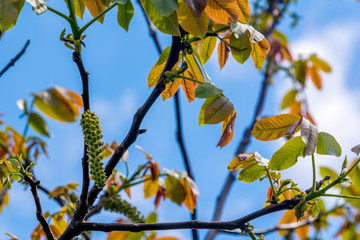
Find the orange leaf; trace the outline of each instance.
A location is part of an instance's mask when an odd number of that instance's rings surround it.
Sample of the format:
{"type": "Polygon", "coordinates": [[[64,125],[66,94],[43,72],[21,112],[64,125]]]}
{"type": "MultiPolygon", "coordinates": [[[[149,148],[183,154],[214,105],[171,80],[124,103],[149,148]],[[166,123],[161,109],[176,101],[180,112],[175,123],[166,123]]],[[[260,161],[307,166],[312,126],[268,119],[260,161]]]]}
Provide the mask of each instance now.
{"type": "MultiPolygon", "coordinates": [[[[106,6],[103,4],[101,0],[85,0],[85,4],[92,16],[95,17],[100,13],[106,9],[106,6]]],[[[105,15],[104,15],[97,20],[101,23],[103,23],[105,15]]]]}
{"type": "Polygon", "coordinates": [[[236,19],[238,19],[240,11],[240,8],[236,0],[207,0],[207,5],[205,9],[205,11],[211,19],[215,22],[226,25],[228,24],[231,18],[236,19]]]}
{"type": "Polygon", "coordinates": [[[192,212],[193,212],[196,206],[197,195],[193,193],[191,188],[186,178],[183,178],[179,180],[182,185],[183,185],[185,192],[185,198],[183,202],[184,205],[192,212]]]}
{"type": "Polygon", "coordinates": [[[240,10],[238,20],[243,23],[248,23],[250,19],[251,15],[251,11],[250,6],[248,2],[248,0],[237,0],[238,4],[240,8],[240,10]]]}
{"type": "Polygon", "coordinates": [[[316,88],[320,90],[322,87],[322,81],[317,68],[313,66],[307,69],[310,77],[316,88]]]}
{"type": "Polygon", "coordinates": [[[188,66],[188,71],[192,74],[194,79],[199,80],[197,81],[205,82],[205,80],[201,70],[193,54],[191,55],[186,55],[185,58],[186,62],[188,66]]]}
{"type": "Polygon", "coordinates": [[[260,70],[260,69],[263,65],[265,61],[265,59],[267,55],[270,50],[270,45],[265,37],[264,39],[259,42],[253,43],[252,52],[251,50],[251,55],[257,69],[260,70]]]}
{"type": "Polygon", "coordinates": [[[228,46],[230,44],[225,40],[224,40],[219,43],[217,51],[218,51],[218,60],[220,68],[220,70],[224,67],[228,59],[230,50],[228,46]]]}
{"type": "Polygon", "coordinates": [[[229,143],[231,142],[233,135],[235,122],[236,116],[236,112],[234,111],[233,113],[229,118],[224,121],[223,120],[222,129],[222,135],[217,145],[218,146],[222,147],[221,148],[225,146],[229,143]]]}
{"type": "Polygon", "coordinates": [[[181,83],[181,79],[178,78],[166,84],[166,86],[165,90],[161,93],[162,99],[163,100],[170,98],[177,92],[179,88],[181,83]]]}
{"type": "MultiPolygon", "coordinates": [[[[144,198],[146,199],[151,197],[155,195],[158,191],[158,179],[157,177],[154,181],[153,179],[145,181],[143,186],[144,198]]],[[[145,178],[152,178],[151,175],[145,175],[145,178]]]]}
{"type": "Polygon", "coordinates": [[[308,239],[309,233],[309,225],[305,225],[303,226],[295,229],[295,230],[299,238],[303,240],[306,239],[308,239]]]}
{"type": "Polygon", "coordinates": [[[189,5],[182,1],[179,1],[179,6],[177,10],[176,10],[178,17],[179,24],[183,27],[184,30],[193,35],[202,38],[204,37],[207,31],[208,23],[209,19],[206,13],[204,12],[203,12],[197,16],[195,12],[189,5]]]}
{"type": "MultiPolygon", "coordinates": [[[[195,100],[195,94],[196,84],[195,82],[183,79],[181,81],[182,88],[184,92],[187,99],[188,99],[189,103],[195,100]]],[[[184,72],[186,73],[184,75],[186,76],[188,72],[184,72]]]]}
{"type": "Polygon", "coordinates": [[[291,106],[290,105],[290,109],[289,113],[291,114],[295,114],[300,116],[301,114],[302,109],[301,102],[296,101],[295,100],[291,106]]]}

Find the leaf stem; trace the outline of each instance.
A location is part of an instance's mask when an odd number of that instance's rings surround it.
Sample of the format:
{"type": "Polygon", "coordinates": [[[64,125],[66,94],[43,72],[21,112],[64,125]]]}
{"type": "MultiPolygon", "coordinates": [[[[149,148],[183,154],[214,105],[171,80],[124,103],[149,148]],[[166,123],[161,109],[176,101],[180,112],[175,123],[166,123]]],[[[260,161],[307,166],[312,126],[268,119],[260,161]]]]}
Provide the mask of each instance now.
{"type": "Polygon", "coordinates": [[[266,167],[265,168],[267,173],[268,179],[269,179],[273,194],[273,196],[277,197],[278,195],[276,192],[275,188],[273,184],[273,181],[272,181],[269,169],[266,167]]]}
{"type": "Polygon", "coordinates": [[[250,231],[250,232],[247,233],[252,240],[258,240],[258,239],[254,233],[250,231]]]}
{"type": "Polygon", "coordinates": [[[176,74],[172,73],[174,74],[171,74],[171,77],[181,78],[192,81],[196,83],[203,84],[203,82],[192,78],[176,74]]]}
{"type": "Polygon", "coordinates": [[[48,6],[47,5],[47,9],[50,11],[63,18],[70,23],[74,22],[72,21],[74,20],[64,14],[48,6]]]}
{"type": "Polygon", "coordinates": [[[360,200],[360,197],[358,196],[343,195],[333,194],[324,194],[321,196],[327,197],[331,197],[344,198],[351,199],[360,200]]]}
{"type": "Polygon", "coordinates": [[[96,21],[108,12],[113,8],[118,5],[118,3],[114,3],[111,5],[103,11],[96,16],[81,28],[79,30],[80,35],[90,26],[96,21]]]}
{"type": "Polygon", "coordinates": [[[310,155],[312,156],[312,164],[313,180],[312,191],[311,191],[312,193],[316,191],[316,172],[315,163],[315,159],[314,154],[310,155]]]}

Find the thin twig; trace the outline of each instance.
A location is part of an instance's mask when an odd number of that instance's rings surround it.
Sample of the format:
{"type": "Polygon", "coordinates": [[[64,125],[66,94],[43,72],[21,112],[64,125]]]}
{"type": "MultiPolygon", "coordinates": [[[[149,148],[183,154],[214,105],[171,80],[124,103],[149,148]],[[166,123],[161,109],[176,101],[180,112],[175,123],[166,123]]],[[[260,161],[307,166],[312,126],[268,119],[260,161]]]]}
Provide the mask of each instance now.
{"type": "Polygon", "coordinates": [[[32,193],[34,200],[36,208],[36,215],[39,222],[40,223],[47,238],[47,240],[53,240],[55,239],[52,233],[48,223],[43,215],[41,206],[40,199],[37,192],[37,188],[40,183],[40,181],[36,181],[31,178],[30,178],[27,176],[25,176],[25,181],[29,183],[30,185],[30,189],[32,193]]]}
{"type": "Polygon", "coordinates": [[[1,71],[0,73],[0,77],[12,66],[16,63],[15,62],[19,60],[20,58],[25,52],[30,43],[30,40],[27,40],[25,44],[19,53],[12,59],[11,60],[1,71]]]}

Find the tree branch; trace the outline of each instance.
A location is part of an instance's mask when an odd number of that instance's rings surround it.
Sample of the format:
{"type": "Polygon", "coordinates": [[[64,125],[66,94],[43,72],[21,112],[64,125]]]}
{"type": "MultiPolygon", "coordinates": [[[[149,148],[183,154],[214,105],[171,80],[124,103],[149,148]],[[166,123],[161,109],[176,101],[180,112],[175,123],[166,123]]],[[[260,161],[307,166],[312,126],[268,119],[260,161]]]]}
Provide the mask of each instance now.
{"type": "Polygon", "coordinates": [[[30,185],[30,189],[32,193],[34,200],[36,208],[36,215],[39,222],[40,223],[47,238],[47,240],[55,240],[48,223],[43,215],[41,206],[40,199],[37,192],[37,188],[40,183],[40,181],[36,181],[31,178],[30,178],[27,176],[25,176],[25,181],[29,183],[30,185]]]}
{"type": "MultiPolygon", "coordinates": [[[[0,77],[12,66],[17,62],[15,61],[18,61],[25,52],[30,43],[30,40],[27,40],[25,44],[19,53],[12,59],[11,60],[0,72],[0,77]]],[[[1,34],[0,36],[1,38],[1,34]]]]}

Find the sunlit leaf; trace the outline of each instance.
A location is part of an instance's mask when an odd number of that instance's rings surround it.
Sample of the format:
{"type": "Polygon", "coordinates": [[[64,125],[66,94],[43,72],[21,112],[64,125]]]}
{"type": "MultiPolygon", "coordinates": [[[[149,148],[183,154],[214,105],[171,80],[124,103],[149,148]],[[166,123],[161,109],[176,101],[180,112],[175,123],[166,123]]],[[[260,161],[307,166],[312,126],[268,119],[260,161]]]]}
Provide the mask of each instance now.
{"type": "Polygon", "coordinates": [[[253,163],[245,168],[239,173],[238,180],[241,181],[248,183],[254,182],[266,173],[266,170],[264,166],[260,166],[256,163],[253,163]]]}
{"type": "Polygon", "coordinates": [[[217,40],[217,37],[213,36],[209,36],[211,37],[207,37],[201,40],[200,45],[199,51],[200,55],[201,64],[204,65],[208,60],[211,56],[215,48],[217,40]]]}
{"type": "Polygon", "coordinates": [[[205,123],[205,119],[204,121],[205,115],[205,110],[208,106],[217,96],[213,96],[213,97],[206,98],[206,99],[203,104],[200,110],[200,112],[198,118],[199,125],[204,125],[205,123]]]}
{"type": "Polygon", "coordinates": [[[176,78],[174,81],[170,81],[170,82],[166,84],[166,88],[165,89],[161,94],[162,100],[164,100],[172,97],[177,92],[179,88],[181,83],[181,79],[180,78],[176,78]]]}
{"type": "Polygon", "coordinates": [[[282,110],[290,106],[295,100],[297,94],[297,90],[293,89],[286,93],[282,101],[280,109],[282,110]]]}
{"type": "Polygon", "coordinates": [[[251,55],[257,69],[260,70],[264,63],[267,55],[270,50],[270,45],[265,37],[261,41],[253,43],[252,52],[251,50],[251,55]]]}
{"type": "Polygon", "coordinates": [[[10,29],[15,26],[16,23],[19,15],[24,5],[25,1],[26,0],[4,0],[0,1],[0,13],[1,11],[0,18],[0,32],[4,32],[10,29]]]}
{"type": "Polygon", "coordinates": [[[230,115],[228,119],[224,120],[222,126],[222,135],[217,145],[218,146],[223,147],[230,143],[232,139],[234,131],[234,128],[236,116],[236,112],[234,111],[232,115],[230,115]]]}
{"type": "Polygon", "coordinates": [[[205,35],[207,31],[209,18],[205,12],[202,12],[198,17],[197,15],[193,9],[187,4],[183,1],[179,1],[179,7],[177,10],[178,20],[183,29],[189,33],[197,37],[203,38],[205,35]]]}
{"type": "Polygon", "coordinates": [[[230,50],[228,46],[230,44],[225,41],[227,40],[222,40],[218,45],[218,50],[217,48],[218,56],[218,61],[220,68],[220,70],[224,67],[228,59],[229,54],[230,50]]]}
{"type": "Polygon", "coordinates": [[[303,154],[305,156],[314,154],[315,152],[316,147],[318,139],[318,131],[316,126],[315,126],[309,121],[305,118],[303,118],[300,125],[301,133],[301,137],[303,141],[305,144],[305,148],[303,154]]]}
{"type": "Polygon", "coordinates": [[[185,2],[194,10],[197,17],[199,17],[203,10],[205,9],[206,5],[206,0],[182,0],[185,2]]]}
{"type": "Polygon", "coordinates": [[[148,84],[148,88],[152,87],[156,85],[159,79],[164,68],[170,52],[171,47],[170,46],[168,47],[162,51],[158,60],[151,70],[150,72],[147,80],[148,84]]]}
{"type": "Polygon", "coordinates": [[[75,12],[76,16],[77,16],[81,19],[83,19],[83,17],[85,10],[85,1],[83,0],[75,0],[75,12]]]}
{"type": "Polygon", "coordinates": [[[163,33],[175,36],[180,36],[180,32],[178,24],[178,20],[176,12],[174,12],[168,16],[165,16],[161,15],[154,5],[151,0],[142,0],[140,1],[144,9],[149,17],[151,21],[159,31],[163,32],[163,33]]]}
{"type": "Polygon", "coordinates": [[[189,72],[195,77],[193,78],[199,81],[204,82],[205,82],[205,80],[201,70],[196,60],[195,59],[194,54],[190,55],[187,54],[185,57],[186,63],[187,63],[189,72]]]}
{"type": "Polygon", "coordinates": [[[329,134],[324,132],[320,132],[318,135],[318,139],[316,153],[319,154],[328,155],[332,155],[340,158],[342,150],[340,145],[339,144],[333,136],[329,134]]]}
{"type": "Polygon", "coordinates": [[[248,59],[250,55],[252,50],[252,46],[250,34],[245,34],[245,35],[239,38],[236,38],[235,35],[231,35],[230,39],[230,43],[231,53],[234,59],[238,62],[242,64],[248,59]]]}
{"type": "Polygon", "coordinates": [[[167,194],[171,201],[172,201],[178,204],[179,205],[181,205],[183,201],[184,201],[186,196],[186,192],[183,186],[180,182],[179,179],[175,178],[174,176],[168,175],[165,180],[165,185],[167,194]]]}
{"type": "Polygon", "coordinates": [[[185,196],[186,196],[183,202],[186,207],[192,212],[193,212],[196,206],[196,202],[199,192],[193,180],[188,177],[187,178],[183,178],[179,180],[182,185],[183,185],[185,192],[185,196]],[[194,186],[196,187],[194,190],[194,186]]]}
{"type": "MultiPolygon", "coordinates": [[[[101,0],[85,0],[85,4],[90,13],[93,17],[95,17],[100,13],[106,9],[106,7],[102,2],[101,0]]],[[[103,23],[105,15],[104,15],[97,20],[101,23],[103,23]]]]}
{"type": "Polygon", "coordinates": [[[207,4],[205,10],[205,11],[208,15],[214,22],[226,25],[228,24],[231,18],[236,19],[238,18],[240,12],[240,8],[236,0],[206,0],[207,4]]]}
{"type": "MultiPolygon", "coordinates": [[[[231,22],[230,26],[231,30],[236,38],[242,38],[242,37],[250,35],[251,40],[253,43],[257,43],[263,41],[265,37],[265,36],[250,25],[241,23],[242,22],[235,21],[233,22],[231,22]]],[[[264,46],[267,45],[268,51],[270,50],[269,45],[268,43],[263,43],[264,46]]]]}
{"type": "Polygon", "coordinates": [[[285,143],[277,152],[275,152],[271,159],[269,163],[269,169],[278,171],[287,169],[296,164],[298,156],[301,156],[303,151],[305,147],[305,145],[300,136],[299,136],[292,138],[285,143]]]}
{"type": "Polygon", "coordinates": [[[245,154],[240,154],[238,155],[230,162],[227,169],[232,171],[247,167],[248,166],[254,163],[256,163],[255,157],[254,153],[243,153],[245,154]]]}
{"type": "MultiPolygon", "coordinates": [[[[149,198],[153,196],[157,193],[158,189],[158,178],[154,179],[153,179],[145,181],[143,187],[144,197],[145,199],[149,198]]],[[[151,178],[151,175],[147,175],[146,174],[145,179],[150,178],[151,178]]]]}
{"type": "Polygon", "coordinates": [[[317,57],[317,56],[313,54],[313,55],[310,56],[310,61],[311,61],[313,66],[317,68],[322,70],[324,72],[329,73],[331,72],[331,68],[330,65],[323,60],[317,57]]]}
{"type": "MultiPolygon", "coordinates": [[[[196,83],[192,81],[184,79],[181,79],[181,84],[183,91],[184,92],[187,99],[190,102],[194,101],[196,97],[195,98],[196,83]]],[[[188,77],[192,77],[187,70],[185,73],[184,71],[184,75],[188,77]]]]}
{"type": "Polygon", "coordinates": [[[32,112],[29,115],[29,120],[28,118],[29,123],[29,127],[30,125],[36,132],[45,136],[51,137],[50,136],[49,131],[47,126],[45,122],[42,117],[39,114],[32,112]]]}
{"type": "Polygon", "coordinates": [[[234,108],[233,104],[230,102],[228,98],[221,96],[219,96],[214,99],[206,108],[204,114],[204,123],[207,124],[216,124],[221,122],[228,118],[231,113],[233,112],[234,108]]]}
{"type": "Polygon", "coordinates": [[[265,118],[258,121],[254,126],[251,132],[256,139],[264,141],[274,140],[284,136],[286,131],[292,124],[300,119],[300,116],[293,114],[283,114],[275,116],[266,118],[265,118]]]}
{"type": "Polygon", "coordinates": [[[263,166],[268,167],[269,160],[263,157],[257,152],[255,152],[255,155],[254,153],[256,163],[260,166],[263,166]]]}
{"type": "Polygon", "coordinates": [[[313,67],[308,68],[308,72],[310,77],[312,81],[316,87],[317,89],[321,89],[322,87],[322,80],[319,74],[318,69],[313,66],[313,67]]]}
{"type": "Polygon", "coordinates": [[[250,19],[251,15],[251,11],[249,2],[247,1],[249,0],[237,0],[238,4],[240,8],[240,10],[238,20],[243,23],[248,23],[250,19]]]}
{"type": "Polygon", "coordinates": [[[127,0],[125,4],[118,4],[117,20],[119,25],[125,30],[128,31],[129,26],[132,18],[134,14],[134,8],[130,0],[127,0]]]}

